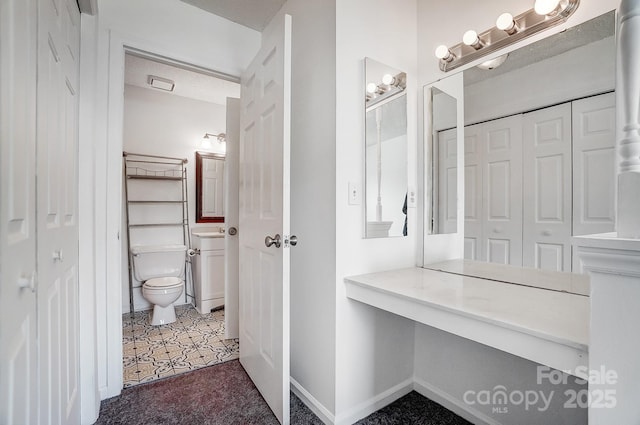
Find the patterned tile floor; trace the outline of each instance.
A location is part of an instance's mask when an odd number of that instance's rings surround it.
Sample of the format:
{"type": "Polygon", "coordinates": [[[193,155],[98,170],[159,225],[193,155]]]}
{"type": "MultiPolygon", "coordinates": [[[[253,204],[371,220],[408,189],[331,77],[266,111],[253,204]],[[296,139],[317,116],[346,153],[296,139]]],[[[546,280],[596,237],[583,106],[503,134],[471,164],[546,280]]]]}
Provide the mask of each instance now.
{"type": "Polygon", "coordinates": [[[177,321],[171,324],[156,326],[149,325],[150,311],[135,312],[133,319],[129,313],[123,314],[123,350],[124,388],[234,359],[239,358],[239,347],[237,339],[224,340],[224,311],[220,310],[201,316],[192,305],[176,306],[177,321]]]}

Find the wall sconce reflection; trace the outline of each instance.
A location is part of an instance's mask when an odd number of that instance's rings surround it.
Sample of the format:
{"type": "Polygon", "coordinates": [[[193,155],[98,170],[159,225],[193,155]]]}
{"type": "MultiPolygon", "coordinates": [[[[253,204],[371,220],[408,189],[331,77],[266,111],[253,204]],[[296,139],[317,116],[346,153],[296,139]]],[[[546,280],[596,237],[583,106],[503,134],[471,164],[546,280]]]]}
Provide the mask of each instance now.
{"type": "Polygon", "coordinates": [[[406,89],[406,73],[401,72],[395,75],[389,74],[384,74],[379,83],[373,82],[366,83],[366,106],[368,107],[384,99],[386,99],[406,89]]]}

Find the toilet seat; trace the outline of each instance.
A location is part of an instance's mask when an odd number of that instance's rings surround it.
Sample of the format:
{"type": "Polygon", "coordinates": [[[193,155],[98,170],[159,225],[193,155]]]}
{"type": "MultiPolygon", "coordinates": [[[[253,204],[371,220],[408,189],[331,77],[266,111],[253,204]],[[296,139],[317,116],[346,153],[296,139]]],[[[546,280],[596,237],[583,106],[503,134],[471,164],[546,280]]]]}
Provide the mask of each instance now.
{"type": "Polygon", "coordinates": [[[183,283],[183,280],[177,277],[160,277],[149,279],[144,282],[143,286],[151,290],[164,290],[176,288],[181,287],[183,283]]]}

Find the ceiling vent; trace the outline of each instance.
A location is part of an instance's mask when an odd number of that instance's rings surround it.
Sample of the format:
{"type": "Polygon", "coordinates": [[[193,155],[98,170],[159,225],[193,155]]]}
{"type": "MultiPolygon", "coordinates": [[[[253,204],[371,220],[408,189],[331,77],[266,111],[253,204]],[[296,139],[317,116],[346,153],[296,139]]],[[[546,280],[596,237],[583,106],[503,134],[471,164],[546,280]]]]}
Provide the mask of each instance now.
{"type": "Polygon", "coordinates": [[[150,75],[148,77],[148,83],[151,87],[162,90],[172,92],[174,89],[175,85],[174,81],[168,79],[150,75]]]}

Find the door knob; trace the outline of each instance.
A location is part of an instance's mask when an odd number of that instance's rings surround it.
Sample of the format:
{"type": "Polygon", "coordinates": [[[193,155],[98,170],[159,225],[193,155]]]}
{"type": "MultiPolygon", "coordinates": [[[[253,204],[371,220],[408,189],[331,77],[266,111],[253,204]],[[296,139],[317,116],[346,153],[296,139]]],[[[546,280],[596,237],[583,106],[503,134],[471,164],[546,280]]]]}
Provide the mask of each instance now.
{"type": "Polygon", "coordinates": [[[60,250],[54,251],[53,250],[52,257],[53,261],[56,262],[56,261],[63,262],[64,260],[63,253],[61,249],[60,250]]]}
{"type": "Polygon", "coordinates": [[[281,246],[281,236],[278,234],[276,234],[275,237],[266,236],[265,239],[265,243],[266,247],[270,247],[274,244],[277,249],[281,246]]]}
{"type": "Polygon", "coordinates": [[[228,230],[228,234],[232,236],[236,235],[238,231],[236,227],[230,227],[228,230]]]}
{"type": "Polygon", "coordinates": [[[297,236],[293,235],[292,235],[288,237],[285,237],[285,247],[290,246],[288,245],[295,246],[297,245],[297,236]]]}
{"type": "Polygon", "coordinates": [[[33,292],[35,292],[36,288],[35,289],[36,281],[36,271],[32,272],[31,276],[26,276],[24,273],[18,280],[18,286],[21,288],[27,288],[31,290],[33,292]]]}

